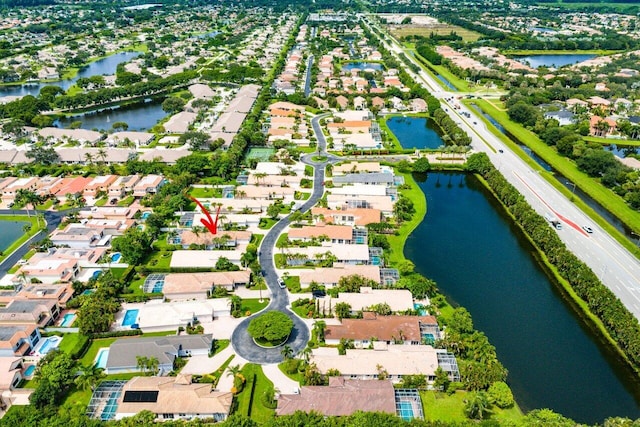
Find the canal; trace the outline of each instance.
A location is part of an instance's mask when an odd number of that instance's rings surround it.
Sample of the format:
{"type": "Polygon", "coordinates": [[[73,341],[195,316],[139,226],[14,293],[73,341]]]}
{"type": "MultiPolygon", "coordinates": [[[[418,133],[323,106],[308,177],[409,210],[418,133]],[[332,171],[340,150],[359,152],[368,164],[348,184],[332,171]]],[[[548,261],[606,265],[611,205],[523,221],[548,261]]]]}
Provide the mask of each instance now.
{"type": "Polygon", "coordinates": [[[141,55],[141,52],[133,51],[128,51],[112,54],[106,57],[90,63],[85,67],[79,70],[76,76],[70,79],[48,82],[19,85],[8,85],[0,86],[0,97],[11,96],[21,96],[32,95],[37,97],[42,87],[53,85],[61,87],[65,91],[71,87],[80,78],[87,78],[96,75],[114,75],[120,63],[127,62],[141,55]]]}
{"type": "Polygon", "coordinates": [[[496,349],[499,359],[509,371],[508,381],[520,406],[526,411],[537,408],[549,408],[579,422],[596,423],[612,416],[640,417],[638,384],[631,380],[636,377],[616,358],[614,353],[587,328],[547,276],[537,260],[534,249],[491,195],[474,176],[461,173],[431,173],[416,180],[427,198],[428,211],[424,220],[410,236],[405,247],[405,256],[415,263],[417,271],[435,281],[452,304],[466,307],[473,316],[475,328],[485,332],[496,349]]]}

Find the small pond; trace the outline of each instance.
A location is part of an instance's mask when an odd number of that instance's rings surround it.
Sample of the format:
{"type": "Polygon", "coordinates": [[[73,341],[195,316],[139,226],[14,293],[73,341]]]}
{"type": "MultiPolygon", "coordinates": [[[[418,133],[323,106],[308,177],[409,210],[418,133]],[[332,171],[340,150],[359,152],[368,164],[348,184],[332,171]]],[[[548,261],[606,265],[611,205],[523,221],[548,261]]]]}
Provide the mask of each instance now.
{"type": "Polygon", "coordinates": [[[403,148],[432,149],[436,149],[444,144],[437,131],[437,127],[432,119],[421,117],[415,117],[393,116],[388,119],[386,123],[390,130],[399,140],[403,148]]]}
{"type": "Polygon", "coordinates": [[[536,68],[544,66],[547,67],[553,67],[558,68],[567,65],[571,65],[591,59],[598,55],[593,54],[552,54],[548,55],[539,55],[519,56],[514,58],[523,63],[528,63],[531,67],[536,68]]]}

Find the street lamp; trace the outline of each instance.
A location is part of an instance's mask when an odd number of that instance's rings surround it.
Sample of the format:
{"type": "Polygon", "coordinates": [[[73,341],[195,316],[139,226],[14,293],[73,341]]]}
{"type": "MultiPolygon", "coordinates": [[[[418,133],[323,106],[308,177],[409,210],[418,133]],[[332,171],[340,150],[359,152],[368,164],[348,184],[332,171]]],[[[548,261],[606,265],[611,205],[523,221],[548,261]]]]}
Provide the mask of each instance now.
{"type": "Polygon", "coordinates": [[[575,194],[576,184],[572,182],[568,181],[566,181],[564,182],[568,185],[572,185],[572,195],[574,195],[575,194]]]}

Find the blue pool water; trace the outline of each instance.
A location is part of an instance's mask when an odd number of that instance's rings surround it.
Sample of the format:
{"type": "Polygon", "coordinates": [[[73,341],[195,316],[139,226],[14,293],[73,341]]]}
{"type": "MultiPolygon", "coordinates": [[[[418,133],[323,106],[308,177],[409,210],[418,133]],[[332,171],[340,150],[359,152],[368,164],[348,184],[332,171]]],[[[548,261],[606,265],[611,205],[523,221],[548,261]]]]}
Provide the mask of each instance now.
{"type": "Polygon", "coordinates": [[[124,318],[122,322],[122,326],[130,326],[136,323],[139,311],[138,309],[133,309],[135,310],[127,310],[125,313],[124,318]]]}
{"type": "Polygon", "coordinates": [[[118,262],[120,260],[121,256],[122,255],[118,252],[113,254],[112,253],[111,260],[113,262],[118,262]]]}
{"type": "Polygon", "coordinates": [[[151,212],[144,212],[143,214],[142,212],[141,219],[145,219],[146,220],[151,214],[151,212]]]}
{"type": "Polygon", "coordinates": [[[96,270],[92,275],[93,278],[96,279],[102,274],[102,271],[100,270],[96,270]]]}
{"type": "Polygon", "coordinates": [[[96,291],[92,289],[88,289],[84,291],[83,291],[81,295],[89,295],[94,293],[96,291]]]}
{"type": "Polygon", "coordinates": [[[427,311],[423,305],[422,304],[414,303],[414,309],[418,311],[419,315],[423,316],[427,315],[427,311]]]}
{"type": "Polygon", "coordinates": [[[29,377],[33,375],[35,371],[36,367],[36,365],[29,365],[25,371],[24,375],[27,377],[29,377]]]}
{"type": "Polygon", "coordinates": [[[411,420],[414,418],[414,414],[413,410],[412,403],[408,401],[401,401],[397,403],[398,407],[398,411],[399,413],[398,415],[404,420],[411,420]]]}
{"type": "Polygon", "coordinates": [[[76,315],[72,313],[68,313],[64,315],[64,316],[60,326],[65,327],[70,327],[73,323],[76,317],[76,315]]]}
{"type": "Polygon", "coordinates": [[[114,419],[115,413],[117,410],[118,404],[117,406],[118,399],[117,395],[116,397],[110,397],[100,417],[102,419],[101,420],[105,421],[114,419]]]}
{"type": "Polygon", "coordinates": [[[109,353],[109,348],[101,348],[98,352],[94,364],[96,367],[104,369],[106,366],[107,361],[109,353]]]}
{"type": "Polygon", "coordinates": [[[39,353],[43,355],[48,353],[51,350],[57,347],[61,339],[60,337],[54,336],[55,337],[50,337],[46,338],[39,350],[39,353]]]}
{"type": "Polygon", "coordinates": [[[153,293],[157,293],[162,292],[164,284],[164,281],[156,281],[153,286],[152,291],[153,293]]]}

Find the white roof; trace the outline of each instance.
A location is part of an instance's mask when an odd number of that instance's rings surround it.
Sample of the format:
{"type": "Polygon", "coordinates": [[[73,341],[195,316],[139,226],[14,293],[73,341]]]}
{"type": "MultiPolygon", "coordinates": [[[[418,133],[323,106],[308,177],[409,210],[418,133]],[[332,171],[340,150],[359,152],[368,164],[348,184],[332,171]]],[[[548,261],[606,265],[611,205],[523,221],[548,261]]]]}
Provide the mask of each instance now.
{"type": "Polygon", "coordinates": [[[378,365],[382,366],[391,376],[421,374],[429,376],[433,375],[438,366],[437,352],[433,347],[425,345],[392,345],[388,346],[378,346],[379,350],[357,349],[347,349],[346,355],[340,356],[337,348],[322,347],[313,350],[312,360],[316,365],[321,373],[325,373],[330,369],[337,369],[343,376],[356,375],[374,375],[378,373],[378,365]]]}
{"type": "Polygon", "coordinates": [[[314,258],[316,254],[324,254],[329,252],[336,256],[339,261],[368,261],[369,257],[369,249],[368,245],[356,244],[351,245],[349,244],[332,244],[325,246],[312,246],[297,248],[290,248],[287,250],[291,253],[298,253],[307,255],[310,258],[314,258]]]}
{"type": "Polygon", "coordinates": [[[351,185],[347,185],[337,188],[332,188],[331,191],[332,194],[340,195],[353,196],[385,196],[387,187],[383,185],[374,185],[356,184],[351,185]]]}

